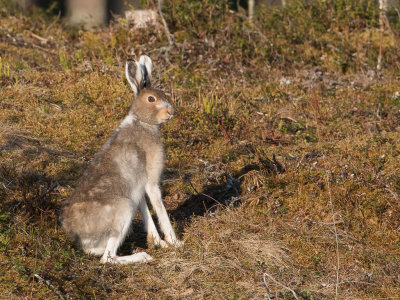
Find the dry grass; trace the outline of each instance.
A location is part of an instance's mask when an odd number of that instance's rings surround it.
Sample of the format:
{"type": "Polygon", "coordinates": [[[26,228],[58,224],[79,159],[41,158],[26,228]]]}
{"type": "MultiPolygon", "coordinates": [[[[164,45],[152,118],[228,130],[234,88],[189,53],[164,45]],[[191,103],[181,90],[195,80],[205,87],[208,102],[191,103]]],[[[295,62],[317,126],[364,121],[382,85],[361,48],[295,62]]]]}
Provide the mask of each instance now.
{"type": "Polygon", "coordinates": [[[400,96],[398,72],[398,22],[390,18],[393,34],[384,33],[384,67],[380,74],[373,73],[380,41],[376,38],[375,6],[368,1],[368,11],[351,14],[351,20],[329,1],[306,5],[303,14],[297,14],[298,2],[283,10],[260,11],[253,26],[216,2],[203,1],[177,6],[166,0],[166,16],[178,45],[165,53],[167,41],[162,28],[135,32],[122,19],[94,33],[65,27],[63,21],[39,11],[27,16],[19,14],[7,3],[0,5],[0,224],[0,294],[5,298],[51,298],[240,299],[265,298],[267,291],[271,299],[393,299],[400,293],[400,164],[400,96]],[[154,83],[170,93],[177,110],[177,116],[162,128],[167,160],[163,184],[164,199],[177,231],[186,244],[181,249],[148,249],[138,218],[133,225],[134,232],[119,251],[127,253],[144,248],[157,259],[147,264],[124,266],[99,265],[98,259],[73,248],[57,223],[58,210],[69,195],[88,162],[127,112],[133,96],[123,76],[123,62],[133,48],[136,54],[150,53],[155,65],[154,83]],[[338,15],[332,22],[312,15],[323,6],[326,16],[338,15]],[[186,23],[185,14],[198,18],[193,24],[186,23]]]}

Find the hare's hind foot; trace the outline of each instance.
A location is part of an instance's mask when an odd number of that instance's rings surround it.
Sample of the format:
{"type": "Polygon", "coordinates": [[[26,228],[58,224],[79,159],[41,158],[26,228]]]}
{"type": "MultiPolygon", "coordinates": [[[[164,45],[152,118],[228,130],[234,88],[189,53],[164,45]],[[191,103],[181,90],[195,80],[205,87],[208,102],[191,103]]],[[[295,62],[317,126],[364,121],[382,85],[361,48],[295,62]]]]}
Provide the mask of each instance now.
{"type": "Polygon", "coordinates": [[[141,252],[126,256],[106,257],[103,256],[100,261],[101,263],[106,264],[104,263],[121,264],[129,264],[143,262],[147,262],[153,260],[153,259],[150,255],[145,252],[141,252]]]}

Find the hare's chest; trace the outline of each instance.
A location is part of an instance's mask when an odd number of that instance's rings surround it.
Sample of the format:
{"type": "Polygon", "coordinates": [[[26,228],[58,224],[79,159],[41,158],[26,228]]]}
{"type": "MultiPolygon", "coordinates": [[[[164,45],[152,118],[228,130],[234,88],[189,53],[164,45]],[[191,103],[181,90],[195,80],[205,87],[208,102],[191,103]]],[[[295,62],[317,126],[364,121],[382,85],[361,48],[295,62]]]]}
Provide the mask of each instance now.
{"type": "Polygon", "coordinates": [[[149,180],[154,181],[158,181],[163,169],[164,165],[164,153],[162,148],[151,152],[147,153],[146,158],[146,169],[148,177],[149,180]]]}

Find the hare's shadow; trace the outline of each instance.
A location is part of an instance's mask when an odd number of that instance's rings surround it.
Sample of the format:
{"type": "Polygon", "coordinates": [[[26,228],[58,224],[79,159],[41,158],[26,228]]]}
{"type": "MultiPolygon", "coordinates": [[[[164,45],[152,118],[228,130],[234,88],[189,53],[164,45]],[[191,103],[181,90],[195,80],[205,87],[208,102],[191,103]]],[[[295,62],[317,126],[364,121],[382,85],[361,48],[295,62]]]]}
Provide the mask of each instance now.
{"type": "MultiPolygon", "coordinates": [[[[185,228],[190,223],[193,217],[201,216],[214,211],[218,208],[224,208],[227,206],[234,206],[240,203],[240,181],[226,174],[221,174],[221,176],[225,176],[226,181],[221,184],[212,184],[204,186],[200,193],[193,187],[193,194],[188,195],[178,207],[168,212],[176,226],[176,233],[180,238],[185,228]]],[[[144,229],[140,214],[137,214],[131,226],[131,230],[124,243],[120,247],[119,252],[125,254],[132,253],[135,247],[144,249],[148,248],[146,231],[144,229]]],[[[166,171],[165,177],[178,179],[178,174],[173,171],[166,171]]],[[[163,237],[158,224],[157,216],[153,213],[153,219],[162,238],[163,237]]],[[[189,178],[184,180],[189,184],[192,185],[189,178]]]]}
{"type": "Polygon", "coordinates": [[[202,216],[208,213],[214,212],[217,208],[223,208],[227,206],[236,206],[240,201],[240,194],[241,190],[240,185],[240,180],[236,179],[236,176],[232,177],[227,174],[220,174],[226,178],[225,182],[218,184],[210,184],[202,187],[201,191],[196,190],[193,186],[191,182],[187,182],[192,187],[193,193],[187,196],[185,200],[175,209],[171,213],[174,219],[180,224],[186,223],[196,216],[202,216]]]}
{"type": "Polygon", "coordinates": [[[220,177],[225,177],[221,184],[211,184],[203,186],[201,192],[197,191],[190,181],[190,177],[182,179],[188,184],[192,186],[193,194],[189,195],[178,207],[170,212],[171,215],[177,223],[177,230],[178,234],[183,232],[184,226],[191,222],[192,217],[201,216],[215,212],[218,208],[224,209],[227,207],[234,207],[238,205],[242,202],[243,198],[241,195],[241,185],[242,181],[237,178],[243,178],[244,175],[253,171],[263,171],[271,175],[285,172],[284,166],[276,160],[275,154],[273,154],[272,159],[267,158],[260,160],[256,163],[251,163],[246,165],[236,173],[230,175],[226,173],[220,173],[220,177]]]}

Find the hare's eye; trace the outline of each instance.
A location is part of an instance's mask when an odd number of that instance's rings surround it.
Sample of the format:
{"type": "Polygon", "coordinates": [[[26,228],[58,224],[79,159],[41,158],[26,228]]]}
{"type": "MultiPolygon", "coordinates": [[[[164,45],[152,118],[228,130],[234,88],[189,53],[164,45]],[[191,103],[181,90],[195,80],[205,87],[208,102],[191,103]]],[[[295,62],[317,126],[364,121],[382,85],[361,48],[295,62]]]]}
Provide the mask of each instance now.
{"type": "Polygon", "coordinates": [[[148,102],[155,102],[156,100],[153,96],[149,96],[148,98],[148,102]]]}

